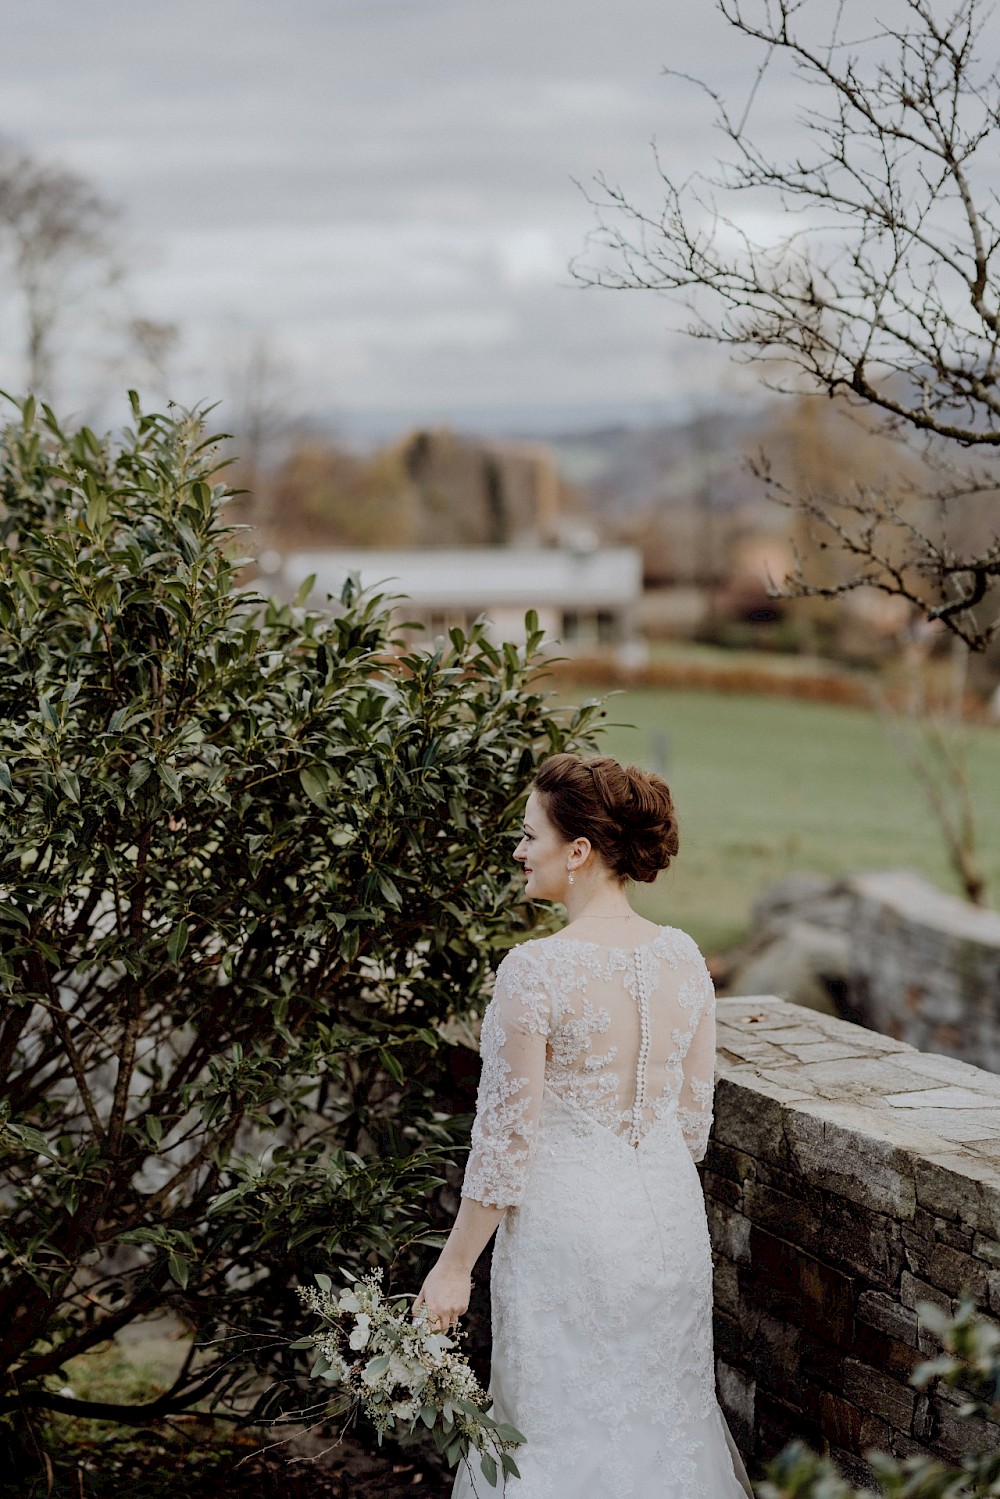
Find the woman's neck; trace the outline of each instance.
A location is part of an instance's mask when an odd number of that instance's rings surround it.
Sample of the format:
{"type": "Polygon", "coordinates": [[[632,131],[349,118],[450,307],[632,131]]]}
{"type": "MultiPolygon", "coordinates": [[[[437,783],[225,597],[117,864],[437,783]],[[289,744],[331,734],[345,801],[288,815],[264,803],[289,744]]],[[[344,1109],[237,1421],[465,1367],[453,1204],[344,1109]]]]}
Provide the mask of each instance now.
{"type": "Polygon", "coordinates": [[[603,881],[600,885],[580,888],[570,886],[566,893],[565,904],[569,923],[587,920],[625,921],[633,919],[635,915],[628,901],[624,887],[603,881]]]}

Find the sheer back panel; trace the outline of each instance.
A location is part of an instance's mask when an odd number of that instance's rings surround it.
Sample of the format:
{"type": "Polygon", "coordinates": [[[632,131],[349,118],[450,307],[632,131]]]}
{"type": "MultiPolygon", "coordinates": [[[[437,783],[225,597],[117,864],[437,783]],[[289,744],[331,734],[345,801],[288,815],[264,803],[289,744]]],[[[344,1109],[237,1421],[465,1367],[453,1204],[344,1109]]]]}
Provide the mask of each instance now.
{"type": "Polygon", "coordinates": [[[507,954],[498,968],[495,990],[484,1017],[480,1046],[482,1067],[472,1144],[462,1194],[499,1207],[520,1202],[536,1139],[546,1090],[594,1124],[619,1136],[636,1149],[666,1116],[675,1116],[694,1160],[703,1158],[711,1125],[715,1053],[714,989],[702,955],[693,940],[679,929],[666,927],[648,944],[627,950],[556,937],[527,942],[507,954]]]}

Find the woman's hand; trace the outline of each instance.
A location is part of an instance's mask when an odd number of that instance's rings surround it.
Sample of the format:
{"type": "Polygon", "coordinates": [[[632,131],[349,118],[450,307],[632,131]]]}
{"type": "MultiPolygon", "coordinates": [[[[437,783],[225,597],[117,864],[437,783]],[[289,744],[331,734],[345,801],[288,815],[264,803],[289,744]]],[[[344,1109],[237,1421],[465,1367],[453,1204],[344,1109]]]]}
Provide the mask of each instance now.
{"type": "Polygon", "coordinates": [[[443,1259],[439,1259],[424,1281],[413,1305],[414,1316],[424,1307],[432,1331],[445,1331],[456,1324],[468,1309],[471,1293],[471,1274],[443,1259]]]}
{"type": "Polygon", "coordinates": [[[424,1308],[432,1330],[444,1330],[455,1324],[468,1308],[471,1292],[471,1271],[507,1209],[485,1205],[463,1196],[455,1222],[435,1265],[426,1278],[413,1304],[414,1315],[424,1308]]]}

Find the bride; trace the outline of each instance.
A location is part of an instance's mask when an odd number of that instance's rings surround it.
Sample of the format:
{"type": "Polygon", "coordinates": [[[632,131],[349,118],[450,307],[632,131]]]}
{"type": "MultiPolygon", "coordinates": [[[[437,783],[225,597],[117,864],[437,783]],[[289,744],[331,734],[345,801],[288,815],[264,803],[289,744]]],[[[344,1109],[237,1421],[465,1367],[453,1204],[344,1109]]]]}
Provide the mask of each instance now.
{"type": "MultiPolygon", "coordinates": [[[[715,1041],[714,991],[703,958],[689,935],[638,917],[626,899],[630,881],[652,882],[678,851],[677,822],[665,781],[609,758],[557,754],[544,761],[536,773],[515,858],[524,868],[528,898],[565,905],[569,922],[559,935],[525,942],[503,957],[482,1026],[480,1091],[459,1212],[444,1248],[416,1298],[436,1327],[450,1327],[468,1310],[473,1265],[496,1230],[491,1277],[493,1344],[490,1388],[495,1417],[520,1429],[527,1441],[515,1454],[521,1477],[508,1480],[519,1499],[743,1499],[752,1489],[716,1398],[713,1355],[711,1251],[701,1184],[694,1164],[706,1151],[712,1115],[715,1041]]],[[[457,1472],[452,1499],[469,1499],[488,1490],[474,1457],[457,1472]]]]}

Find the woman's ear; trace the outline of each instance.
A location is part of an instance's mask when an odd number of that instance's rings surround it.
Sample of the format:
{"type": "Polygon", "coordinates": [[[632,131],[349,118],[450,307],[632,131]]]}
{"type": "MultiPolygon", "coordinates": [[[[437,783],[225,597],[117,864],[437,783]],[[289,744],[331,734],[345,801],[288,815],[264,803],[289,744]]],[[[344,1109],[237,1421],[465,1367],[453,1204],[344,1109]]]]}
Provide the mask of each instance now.
{"type": "Polygon", "coordinates": [[[584,838],[578,838],[572,843],[568,852],[567,864],[569,869],[574,870],[581,868],[587,862],[592,850],[591,840],[584,838]]]}

